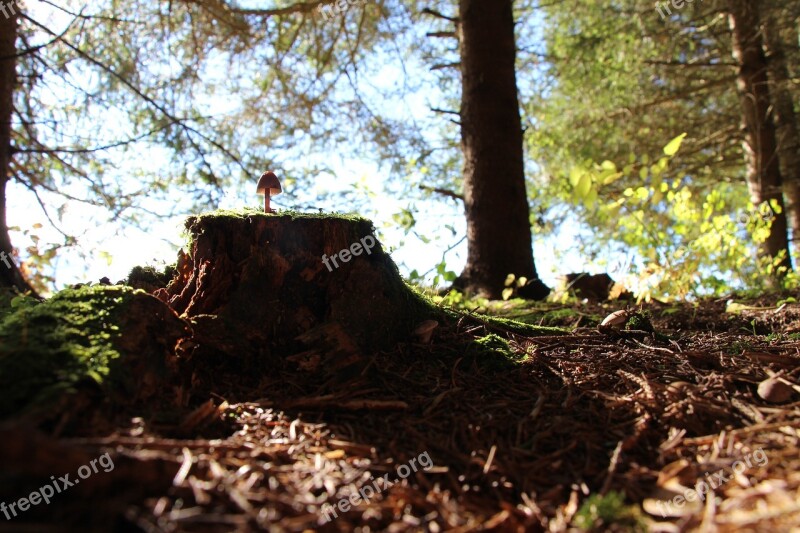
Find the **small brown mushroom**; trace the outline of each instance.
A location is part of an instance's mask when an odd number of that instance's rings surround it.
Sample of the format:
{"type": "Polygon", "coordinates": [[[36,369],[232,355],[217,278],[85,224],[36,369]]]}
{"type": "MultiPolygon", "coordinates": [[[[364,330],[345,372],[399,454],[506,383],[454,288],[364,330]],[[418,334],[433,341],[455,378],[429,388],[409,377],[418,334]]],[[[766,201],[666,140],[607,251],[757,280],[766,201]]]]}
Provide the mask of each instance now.
{"type": "Polygon", "coordinates": [[[414,330],[413,334],[417,339],[421,343],[426,344],[430,342],[434,329],[439,325],[438,321],[434,320],[426,320],[418,325],[414,330]]]}
{"type": "Polygon", "coordinates": [[[615,332],[618,332],[624,327],[631,315],[630,311],[624,310],[619,310],[608,315],[597,327],[598,331],[605,334],[611,334],[615,332]]]}
{"type": "Polygon", "coordinates": [[[783,403],[789,400],[794,392],[792,387],[779,378],[777,377],[770,377],[759,384],[757,391],[759,396],[766,401],[772,403],[783,403]]]}
{"type": "Polygon", "coordinates": [[[267,214],[275,211],[270,208],[270,199],[271,195],[276,195],[283,191],[282,190],[280,183],[276,175],[272,171],[268,171],[261,175],[257,185],[257,194],[264,194],[264,210],[267,214]]]}

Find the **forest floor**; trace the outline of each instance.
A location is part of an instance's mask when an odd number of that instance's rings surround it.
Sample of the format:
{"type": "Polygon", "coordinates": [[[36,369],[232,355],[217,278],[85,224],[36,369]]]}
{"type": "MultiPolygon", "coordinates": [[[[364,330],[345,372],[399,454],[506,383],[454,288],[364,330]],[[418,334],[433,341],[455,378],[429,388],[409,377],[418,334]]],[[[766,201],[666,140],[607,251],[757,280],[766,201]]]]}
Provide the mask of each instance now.
{"type": "Polygon", "coordinates": [[[497,303],[489,312],[534,324],[567,328],[567,334],[529,337],[510,333],[491,321],[461,319],[439,325],[430,344],[402,343],[393,351],[367,355],[367,364],[317,380],[299,379],[311,362],[299,360],[297,369],[263,376],[255,385],[243,385],[224,372],[213,378],[208,400],[178,425],[120,416],[118,427],[92,426],[59,438],[7,424],[0,427],[4,459],[30,465],[26,487],[49,483],[49,474],[70,472],[75,485],[52,496],[50,505],[38,505],[8,520],[0,514],[0,531],[394,531],[686,531],[787,531],[800,527],[800,391],[796,386],[782,403],[766,402],[757,392],[759,382],[776,375],[790,383],[800,383],[800,305],[784,295],[737,301],[759,309],[728,306],[726,299],[674,304],[643,304],[658,335],[600,333],[595,326],[609,313],[625,307],[625,303],[524,304],[518,301],[497,303]],[[83,477],[80,468],[107,453],[115,465],[83,477]],[[481,349],[464,351],[465,339],[481,349]]]}

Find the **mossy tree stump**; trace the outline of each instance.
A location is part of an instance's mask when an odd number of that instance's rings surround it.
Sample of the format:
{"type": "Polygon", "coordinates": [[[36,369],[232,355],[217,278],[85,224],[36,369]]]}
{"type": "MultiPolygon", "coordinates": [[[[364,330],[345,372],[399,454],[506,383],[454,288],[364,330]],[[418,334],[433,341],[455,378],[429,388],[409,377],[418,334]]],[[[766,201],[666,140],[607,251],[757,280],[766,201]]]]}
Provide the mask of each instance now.
{"type": "Polygon", "coordinates": [[[186,226],[191,238],[190,252],[180,254],[175,276],[166,289],[157,290],[155,295],[193,323],[193,344],[228,356],[267,359],[316,352],[328,356],[389,348],[401,340],[406,340],[419,322],[437,314],[436,310],[405,285],[396,266],[375,237],[371,221],[357,217],[287,214],[267,214],[255,211],[221,212],[187,219],[186,226]]]}

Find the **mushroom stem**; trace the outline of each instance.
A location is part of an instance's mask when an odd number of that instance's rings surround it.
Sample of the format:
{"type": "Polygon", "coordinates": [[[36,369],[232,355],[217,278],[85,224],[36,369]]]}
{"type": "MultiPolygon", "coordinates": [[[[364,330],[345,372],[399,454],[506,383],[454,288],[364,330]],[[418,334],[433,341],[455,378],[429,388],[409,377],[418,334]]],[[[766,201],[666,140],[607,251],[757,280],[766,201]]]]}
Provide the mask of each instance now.
{"type": "Polygon", "coordinates": [[[268,188],[265,192],[264,197],[264,209],[266,213],[270,213],[271,212],[270,203],[270,192],[268,188]]]}

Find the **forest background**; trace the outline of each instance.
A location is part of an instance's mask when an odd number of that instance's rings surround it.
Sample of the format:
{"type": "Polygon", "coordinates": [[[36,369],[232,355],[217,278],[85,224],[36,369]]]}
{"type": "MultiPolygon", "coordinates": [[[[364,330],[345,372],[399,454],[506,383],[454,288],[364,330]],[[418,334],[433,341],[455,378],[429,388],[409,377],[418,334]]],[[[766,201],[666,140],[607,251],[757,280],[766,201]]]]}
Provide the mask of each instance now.
{"type": "MultiPolygon", "coordinates": [[[[123,277],[132,265],[172,261],[181,242],[180,221],[185,213],[258,204],[253,185],[260,171],[274,167],[284,181],[285,196],[276,198],[277,208],[352,212],[370,217],[407,277],[434,286],[452,282],[466,259],[460,135],[459,19],[456,2],[378,1],[342,6],[333,18],[322,11],[328,2],[233,2],[205,0],[178,2],[30,2],[14,4],[20,15],[1,18],[5,58],[15,56],[16,83],[2,85],[3,102],[10,94],[12,115],[3,210],[8,222],[0,247],[12,253],[23,277],[43,294],[76,280],[123,277]]],[[[523,1],[515,2],[516,76],[524,135],[526,184],[539,274],[552,285],[556,272],[607,270],[642,296],[678,297],[797,283],[790,266],[800,225],[800,144],[797,126],[800,2],[781,0],[767,4],[732,1],[687,2],[664,17],[664,6],[644,1],[523,1]]]]}

